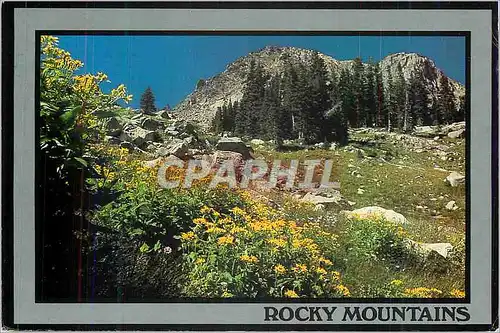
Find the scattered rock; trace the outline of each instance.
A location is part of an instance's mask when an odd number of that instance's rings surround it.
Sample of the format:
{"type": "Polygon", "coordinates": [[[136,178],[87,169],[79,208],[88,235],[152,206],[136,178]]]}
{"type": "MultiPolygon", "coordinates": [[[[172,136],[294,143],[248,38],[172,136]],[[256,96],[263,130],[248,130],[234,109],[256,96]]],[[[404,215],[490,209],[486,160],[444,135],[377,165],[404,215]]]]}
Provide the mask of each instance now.
{"type": "Polygon", "coordinates": [[[452,187],[456,187],[462,184],[465,184],[465,176],[455,171],[453,171],[446,177],[445,181],[447,181],[452,187]]]}
{"type": "Polygon", "coordinates": [[[449,210],[454,210],[458,209],[458,206],[457,206],[455,201],[450,201],[446,204],[445,208],[449,210]]]}
{"type": "Polygon", "coordinates": [[[317,204],[314,208],[315,211],[321,211],[325,210],[325,205],[323,204],[317,204]]]}
{"type": "Polygon", "coordinates": [[[176,157],[181,158],[186,156],[188,152],[188,148],[187,144],[183,141],[176,141],[168,146],[158,149],[157,154],[160,156],[165,156],[172,155],[176,157]]]}
{"type": "Polygon", "coordinates": [[[365,190],[360,188],[358,188],[357,193],[358,194],[362,195],[363,193],[364,195],[365,190]]]}
{"type": "Polygon", "coordinates": [[[349,217],[366,218],[377,217],[381,217],[390,222],[398,224],[408,224],[409,222],[403,215],[392,210],[388,210],[381,207],[375,206],[371,206],[369,207],[365,207],[361,208],[351,211],[346,211],[345,214],[349,217]]]}
{"type": "Polygon", "coordinates": [[[448,133],[448,137],[453,139],[462,138],[465,136],[465,129],[458,129],[460,130],[450,132],[448,133]]]}
{"type": "Polygon", "coordinates": [[[156,113],[159,117],[166,119],[171,119],[171,116],[168,111],[164,110],[162,111],[160,111],[156,113]]]}
{"type": "Polygon", "coordinates": [[[110,136],[115,136],[113,137],[119,136],[122,131],[123,127],[122,126],[116,118],[112,117],[107,120],[105,124],[105,130],[107,135],[110,136]]]}
{"type": "Polygon", "coordinates": [[[249,142],[253,145],[257,145],[258,146],[266,144],[264,143],[266,142],[260,139],[253,139],[249,142]]]}
{"type": "Polygon", "coordinates": [[[144,161],[143,164],[144,166],[149,168],[153,168],[160,165],[162,161],[162,158],[160,157],[153,160],[148,161],[144,161]]]}
{"type": "Polygon", "coordinates": [[[110,144],[114,144],[119,145],[121,142],[122,141],[118,138],[113,136],[106,136],[106,141],[110,144]]]}
{"type": "Polygon", "coordinates": [[[439,135],[439,130],[437,126],[416,126],[414,130],[414,134],[415,136],[428,137],[435,137],[438,133],[439,135]]]}
{"type": "Polygon", "coordinates": [[[459,122],[453,123],[449,125],[443,126],[441,130],[443,134],[447,134],[451,132],[462,130],[463,129],[464,131],[466,127],[466,123],[463,121],[461,122],[459,122]]]}
{"type": "Polygon", "coordinates": [[[453,249],[453,246],[449,243],[419,243],[409,239],[406,239],[407,249],[413,250],[417,254],[423,259],[431,259],[432,257],[437,255],[442,258],[447,258],[453,249]]]}
{"type": "Polygon", "coordinates": [[[306,193],[306,195],[300,199],[300,201],[305,202],[311,203],[317,205],[330,206],[333,204],[339,204],[342,200],[343,199],[339,192],[337,196],[333,197],[328,197],[317,195],[310,193],[306,193]]]}
{"type": "Polygon", "coordinates": [[[135,150],[134,149],[134,145],[131,143],[127,141],[124,141],[120,143],[120,147],[123,148],[125,148],[131,151],[135,150]]]}
{"type": "Polygon", "coordinates": [[[177,137],[180,133],[179,131],[175,130],[168,130],[168,128],[165,132],[165,134],[166,134],[173,137],[177,137]]]}
{"type": "Polygon", "coordinates": [[[248,148],[241,139],[242,138],[234,137],[222,137],[224,138],[220,138],[216,146],[216,149],[220,151],[228,151],[235,152],[241,154],[244,159],[247,159],[251,157],[249,146],[248,148]]]}
{"type": "Polygon", "coordinates": [[[162,123],[157,120],[150,118],[144,118],[141,123],[141,127],[147,130],[154,131],[158,130],[161,126],[162,128],[162,123]]]}

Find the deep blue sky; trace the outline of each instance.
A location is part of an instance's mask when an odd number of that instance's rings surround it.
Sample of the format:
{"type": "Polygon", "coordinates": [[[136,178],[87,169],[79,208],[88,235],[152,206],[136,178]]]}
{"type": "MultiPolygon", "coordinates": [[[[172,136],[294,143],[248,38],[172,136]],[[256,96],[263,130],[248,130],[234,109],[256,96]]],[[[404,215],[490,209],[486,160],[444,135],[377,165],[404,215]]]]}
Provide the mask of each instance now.
{"type": "Polygon", "coordinates": [[[141,94],[149,84],[155,94],[157,107],[161,108],[168,104],[173,107],[194,89],[197,81],[201,78],[208,78],[222,72],[228,64],[240,57],[269,45],[280,46],[292,46],[318,50],[339,60],[352,59],[360,55],[364,62],[370,57],[377,61],[391,53],[402,52],[415,52],[430,58],[450,77],[462,83],[465,83],[465,37],[444,37],[432,36],[420,37],[330,36],[85,36],[60,36],[60,47],[70,52],[75,58],[83,61],[85,65],[82,71],[94,73],[98,71],[106,73],[112,82],[102,89],[107,90],[121,83],[125,84],[129,91],[134,97],[131,107],[138,107],[141,94]]]}

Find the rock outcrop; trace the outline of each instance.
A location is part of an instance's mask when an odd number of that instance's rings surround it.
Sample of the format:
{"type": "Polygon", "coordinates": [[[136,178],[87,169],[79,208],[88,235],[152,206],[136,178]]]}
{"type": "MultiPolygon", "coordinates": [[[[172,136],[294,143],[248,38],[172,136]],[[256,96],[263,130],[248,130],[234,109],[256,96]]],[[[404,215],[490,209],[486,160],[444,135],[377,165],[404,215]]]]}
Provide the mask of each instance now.
{"type": "Polygon", "coordinates": [[[465,176],[455,171],[453,171],[446,177],[445,181],[446,181],[453,187],[457,187],[460,185],[465,184],[465,176]]]}
{"type": "Polygon", "coordinates": [[[389,222],[397,224],[408,224],[409,222],[403,215],[392,210],[385,209],[381,207],[375,206],[371,206],[369,207],[365,207],[361,208],[351,211],[344,211],[344,213],[347,217],[356,218],[382,218],[389,222]]]}

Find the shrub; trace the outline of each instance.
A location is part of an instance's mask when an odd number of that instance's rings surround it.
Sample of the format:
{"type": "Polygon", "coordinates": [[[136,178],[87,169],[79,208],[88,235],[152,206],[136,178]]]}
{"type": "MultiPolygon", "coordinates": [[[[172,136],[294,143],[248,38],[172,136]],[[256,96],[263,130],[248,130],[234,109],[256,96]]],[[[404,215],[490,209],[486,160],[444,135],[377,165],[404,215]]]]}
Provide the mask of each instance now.
{"type": "Polygon", "coordinates": [[[109,299],[114,298],[120,301],[142,298],[155,299],[178,297],[185,275],[181,270],[183,266],[179,263],[180,257],[174,255],[170,247],[159,247],[155,250],[141,251],[142,243],[126,234],[117,232],[98,232],[95,237],[94,245],[89,249],[94,260],[89,272],[90,278],[94,280],[95,289],[92,295],[98,299],[109,299]]]}
{"type": "Polygon", "coordinates": [[[363,218],[351,218],[343,220],[343,225],[339,226],[341,229],[343,254],[348,261],[384,260],[396,266],[404,264],[409,258],[409,254],[404,243],[404,240],[407,234],[403,227],[385,220],[382,218],[374,217],[369,219],[363,218]]]}

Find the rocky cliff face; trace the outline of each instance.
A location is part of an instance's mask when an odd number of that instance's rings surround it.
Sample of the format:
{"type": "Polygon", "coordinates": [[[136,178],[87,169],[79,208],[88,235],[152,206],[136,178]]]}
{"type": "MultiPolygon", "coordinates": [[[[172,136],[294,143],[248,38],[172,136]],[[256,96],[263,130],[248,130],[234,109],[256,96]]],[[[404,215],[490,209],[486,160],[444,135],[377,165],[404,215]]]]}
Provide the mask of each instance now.
{"type": "MultiPolygon", "coordinates": [[[[442,76],[446,76],[442,70],[436,67],[435,63],[431,59],[415,53],[396,53],[386,57],[379,63],[385,80],[390,70],[392,75],[396,75],[396,70],[398,63],[400,64],[406,81],[410,79],[412,73],[416,71],[422,71],[424,77],[426,86],[430,95],[434,97],[437,96],[440,80],[442,76]]],[[[460,97],[465,94],[465,87],[459,83],[450,78],[449,79],[450,85],[455,97],[455,103],[458,104],[460,97]]]]}
{"type": "MultiPolygon", "coordinates": [[[[206,80],[203,84],[199,85],[196,89],[174,108],[179,118],[197,123],[203,128],[208,128],[215,115],[217,108],[229,101],[239,101],[243,94],[244,83],[250,62],[254,59],[262,65],[270,77],[281,75],[284,71],[286,60],[295,65],[307,65],[314,51],[292,47],[274,47],[270,46],[243,57],[228,65],[224,71],[218,75],[206,80]]],[[[390,70],[394,75],[399,62],[401,65],[405,79],[408,81],[413,71],[423,71],[429,94],[436,98],[439,86],[439,79],[444,73],[436,67],[433,61],[423,56],[413,53],[397,53],[386,57],[380,63],[384,80],[385,80],[390,70]]],[[[343,68],[352,69],[353,60],[339,61],[327,55],[320,53],[330,74],[334,73],[338,76],[343,68]]],[[[464,87],[450,78],[450,83],[457,102],[465,92],[464,87]]]]}

